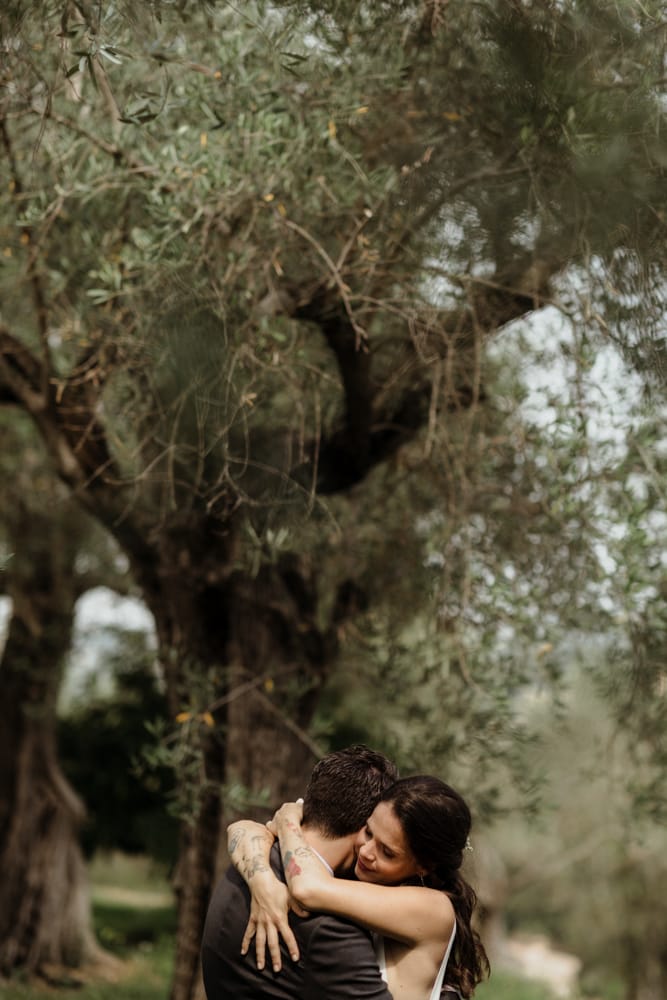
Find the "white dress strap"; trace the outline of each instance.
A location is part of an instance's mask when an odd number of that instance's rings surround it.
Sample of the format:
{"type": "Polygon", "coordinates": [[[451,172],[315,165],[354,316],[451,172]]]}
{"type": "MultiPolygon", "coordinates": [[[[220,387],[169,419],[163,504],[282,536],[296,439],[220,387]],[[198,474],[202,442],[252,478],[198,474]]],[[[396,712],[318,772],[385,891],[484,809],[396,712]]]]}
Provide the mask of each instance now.
{"type": "Polygon", "coordinates": [[[431,992],[429,1000],[439,1000],[444,981],[447,966],[453,945],[456,931],[456,921],[454,921],[452,932],[437,976],[431,992]]]}
{"type": "Polygon", "coordinates": [[[382,980],[386,983],[388,982],[387,977],[386,958],[384,942],[384,937],[380,934],[376,932],[372,932],[372,939],[376,957],[381,975],[382,980]]]}

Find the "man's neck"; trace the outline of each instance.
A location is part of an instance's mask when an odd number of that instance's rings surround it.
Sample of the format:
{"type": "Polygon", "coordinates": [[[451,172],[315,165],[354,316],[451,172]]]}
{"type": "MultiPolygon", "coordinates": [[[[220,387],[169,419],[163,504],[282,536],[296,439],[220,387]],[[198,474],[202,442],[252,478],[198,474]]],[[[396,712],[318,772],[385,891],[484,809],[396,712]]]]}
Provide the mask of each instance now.
{"type": "Polygon", "coordinates": [[[308,844],[333,871],[336,875],[349,867],[353,853],[353,845],[356,838],[354,834],[348,837],[331,839],[325,837],[317,830],[313,828],[303,827],[302,830],[304,838],[308,844]]]}

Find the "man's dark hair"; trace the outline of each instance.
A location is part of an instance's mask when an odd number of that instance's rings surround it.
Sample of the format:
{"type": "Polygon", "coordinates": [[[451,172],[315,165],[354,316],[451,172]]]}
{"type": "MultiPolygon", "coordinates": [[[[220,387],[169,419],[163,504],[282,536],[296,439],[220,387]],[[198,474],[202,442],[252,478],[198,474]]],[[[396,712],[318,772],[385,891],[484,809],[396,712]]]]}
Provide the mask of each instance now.
{"type": "Polygon", "coordinates": [[[330,839],[347,836],[361,829],[377,804],[383,792],[399,778],[398,771],[394,764],[382,754],[362,745],[355,745],[345,749],[329,753],[315,765],[304,797],[303,816],[304,825],[315,828],[330,839]]]}

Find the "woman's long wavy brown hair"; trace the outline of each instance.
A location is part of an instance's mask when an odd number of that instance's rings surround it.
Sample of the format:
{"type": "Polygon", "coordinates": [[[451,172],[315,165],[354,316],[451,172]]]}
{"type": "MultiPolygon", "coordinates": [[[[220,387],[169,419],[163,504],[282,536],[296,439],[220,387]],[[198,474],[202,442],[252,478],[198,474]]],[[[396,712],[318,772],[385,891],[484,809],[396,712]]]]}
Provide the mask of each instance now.
{"type": "Polygon", "coordinates": [[[416,860],[428,873],[424,884],[446,892],[454,907],[456,922],[456,934],[446,973],[445,982],[459,991],[463,998],[471,998],[478,983],[489,974],[489,963],[479,936],[472,926],[472,917],[476,902],[476,895],[471,885],[465,880],[460,871],[471,826],[470,810],[461,796],[450,786],[433,776],[419,775],[398,780],[382,795],[382,800],[391,805],[405,833],[408,844],[416,860]]]}

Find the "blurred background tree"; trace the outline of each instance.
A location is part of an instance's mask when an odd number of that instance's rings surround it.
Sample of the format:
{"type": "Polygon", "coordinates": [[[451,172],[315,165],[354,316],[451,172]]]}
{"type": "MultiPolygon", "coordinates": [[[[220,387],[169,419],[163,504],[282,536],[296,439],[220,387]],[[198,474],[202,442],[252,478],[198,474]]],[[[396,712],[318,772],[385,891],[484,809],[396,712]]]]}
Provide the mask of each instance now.
{"type": "MultiPolygon", "coordinates": [[[[272,801],[298,793],[321,743],[368,733],[408,765],[459,771],[477,805],[499,807],[499,778],[480,767],[493,754],[527,787],[516,706],[522,691],[560,678],[548,648],[567,629],[607,627],[616,610],[601,552],[604,519],[615,494],[626,503],[627,483],[597,465],[587,414],[598,359],[614,354],[655,395],[664,383],[664,14],[661,3],[379,2],[205,4],[18,2],[4,6],[1,133],[10,180],[2,195],[0,399],[33,419],[57,475],[79,503],[114,538],[155,621],[167,716],[156,762],[176,765],[182,817],[178,871],[179,928],[173,998],[187,1000],[197,989],[200,930],[221,850],[222,790],[242,786],[272,801]],[[529,346],[489,352],[493,337],[528,314],[539,315],[531,351],[556,357],[550,431],[524,420],[514,404],[525,390],[515,375],[529,346]],[[348,709],[369,699],[376,722],[348,709]]],[[[642,677],[643,695],[625,715],[646,753],[660,754],[655,699],[660,673],[655,614],[640,600],[623,632],[634,640],[614,675],[642,677]]],[[[40,968],[51,942],[17,950],[9,929],[9,967],[40,968]]],[[[642,525],[638,501],[636,539],[648,543],[660,522],[642,525]]]]}
{"type": "Polygon", "coordinates": [[[0,860],[6,873],[0,893],[0,968],[3,972],[17,965],[30,965],[38,957],[43,961],[75,964],[100,954],[91,931],[87,881],[78,835],[85,816],[84,804],[62,771],[57,746],[57,702],[66,661],[71,644],[76,602],[81,595],[102,582],[120,588],[125,582],[107,538],[91,518],[84,516],[49,468],[41,444],[24,414],[3,414],[0,428],[2,476],[5,485],[0,504],[0,544],[3,554],[2,595],[10,600],[11,608],[0,666],[5,721],[0,736],[0,860]]]}
{"type": "Polygon", "coordinates": [[[586,994],[605,995],[615,981],[619,986],[618,995],[637,1000],[661,997],[667,983],[667,966],[664,944],[666,932],[663,899],[666,880],[664,818],[637,807],[637,790],[655,782],[659,770],[646,758],[640,766],[633,738],[615,717],[591,672],[602,667],[607,674],[609,651],[603,641],[596,650],[590,641],[582,646],[564,646],[557,652],[567,664],[568,676],[559,719],[554,721],[551,700],[537,696],[523,708],[539,735],[529,765],[541,775],[543,806],[536,821],[528,827],[521,813],[509,814],[487,831],[507,865],[508,875],[505,918],[510,928],[546,932],[550,938],[583,960],[582,987],[586,994]]]}

